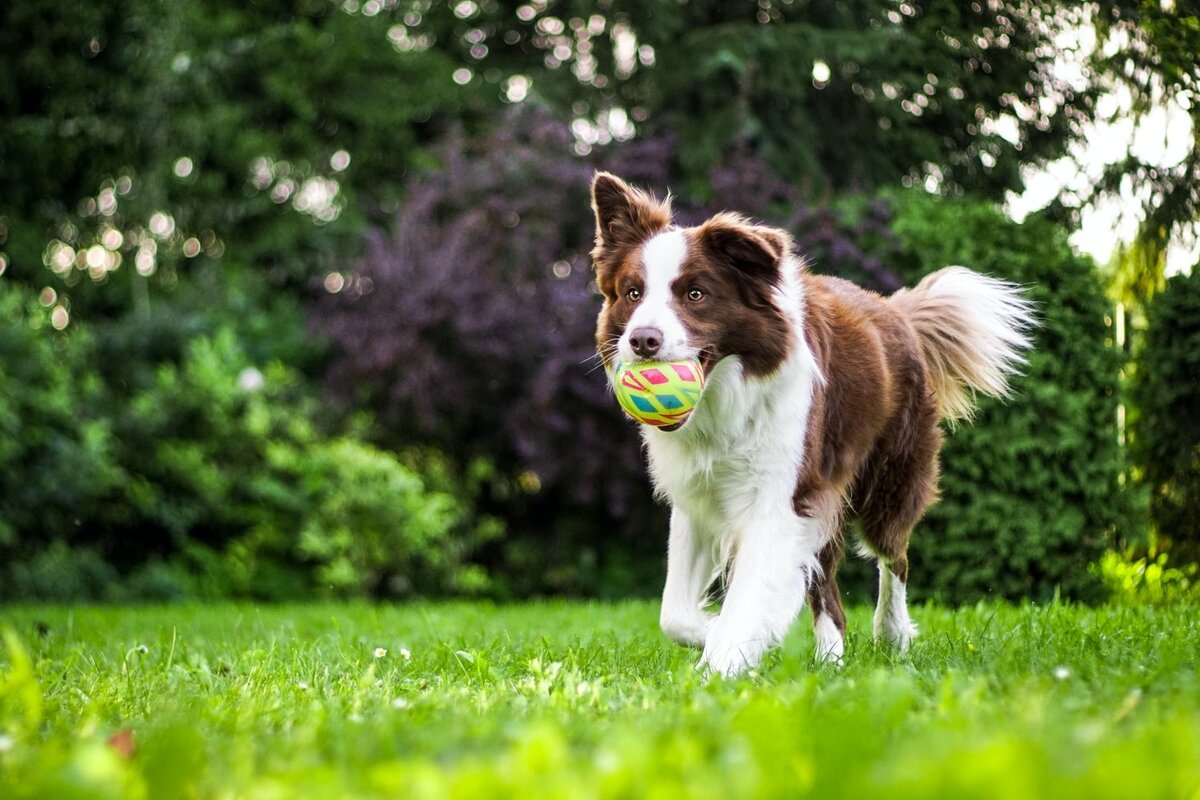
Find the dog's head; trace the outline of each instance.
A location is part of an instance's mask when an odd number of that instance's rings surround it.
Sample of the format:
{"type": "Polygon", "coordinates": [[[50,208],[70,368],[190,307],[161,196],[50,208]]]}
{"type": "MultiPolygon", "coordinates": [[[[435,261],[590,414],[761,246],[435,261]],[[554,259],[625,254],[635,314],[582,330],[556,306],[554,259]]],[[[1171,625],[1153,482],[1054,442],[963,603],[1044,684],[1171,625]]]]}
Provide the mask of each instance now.
{"type": "Polygon", "coordinates": [[[784,360],[789,344],[789,322],[776,303],[791,245],[790,237],[783,231],[753,224],[736,214],[720,213],[695,228],[673,226],[669,198],[663,202],[608,173],[600,172],[593,178],[592,197],[597,226],[595,246],[592,253],[597,282],[604,299],[597,330],[597,347],[610,371],[616,362],[663,361],[697,358],[706,371],[724,356],[739,356],[748,375],[764,375],[774,371],[784,360]]]}

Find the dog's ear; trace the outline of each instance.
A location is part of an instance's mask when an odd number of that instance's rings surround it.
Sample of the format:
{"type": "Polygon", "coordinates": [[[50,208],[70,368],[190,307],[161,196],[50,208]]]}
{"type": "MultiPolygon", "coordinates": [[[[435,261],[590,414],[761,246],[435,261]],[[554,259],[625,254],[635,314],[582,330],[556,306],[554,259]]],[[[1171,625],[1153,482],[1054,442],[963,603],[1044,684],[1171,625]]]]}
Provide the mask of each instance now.
{"type": "Polygon", "coordinates": [[[770,227],[754,225],[740,215],[722,212],[701,225],[697,233],[697,239],[710,257],[716,262],[733,270],[741,282],[755,284],[764,290],[779,284],[781,276],[781,262],[789,254],[792,245],[790,236],[784,231],[770,227]]]}
{"type": "Polygon", "coordinates": [[[616,176],[606,172],[597,172],[592,183],[592,205],[596,218],[596,244],[592,257],[597,261],[601,260],[605,251],[638,244],[670,226],[671,222],[670,200],[660,201],[651,194],[630,186],[616,176]]]}

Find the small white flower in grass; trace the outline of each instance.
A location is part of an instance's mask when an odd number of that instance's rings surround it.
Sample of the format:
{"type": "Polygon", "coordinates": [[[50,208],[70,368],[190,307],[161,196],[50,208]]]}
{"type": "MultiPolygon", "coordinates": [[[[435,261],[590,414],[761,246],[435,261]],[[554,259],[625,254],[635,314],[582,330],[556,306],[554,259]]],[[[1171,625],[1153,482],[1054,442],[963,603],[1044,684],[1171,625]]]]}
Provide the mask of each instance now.
{"type": "Polygon", "coordinates": [[[1070,675],[1070,670],[1064,666],[1057,666],[1053,672],[1053,676],[1060,681],[1066,680],[1070,675]]]}
{"type": "Polygon", "coordinates": [[[410,704],[406,698],[402,697],[397,697],[392,700],[391,705],[393,709],[400,710],[409,708],[410,704]]]}
{"type": "Polygon", "coordinates": [[[9,734],[0,733],[0,753],[11,751],[15,745],[15,740],[9,734]]]}
{"type": "Polygon", "coordinates": [[[374,657],[377,659],[384,658],[388,653],[387,649],[381,647],[377,647],[374,651],[374,657]]]}
{"type": "Polygon", "coordinates": [[[304,681],[300,681],[295,685],[301,690],[309,690],[309,685],[304,681]]]}
{"type": "Polygon", "coordinates": [[[412,655],[410,650],[406,648],[399,648],[399,655],[406,661],[410,661],[412,655]]]}

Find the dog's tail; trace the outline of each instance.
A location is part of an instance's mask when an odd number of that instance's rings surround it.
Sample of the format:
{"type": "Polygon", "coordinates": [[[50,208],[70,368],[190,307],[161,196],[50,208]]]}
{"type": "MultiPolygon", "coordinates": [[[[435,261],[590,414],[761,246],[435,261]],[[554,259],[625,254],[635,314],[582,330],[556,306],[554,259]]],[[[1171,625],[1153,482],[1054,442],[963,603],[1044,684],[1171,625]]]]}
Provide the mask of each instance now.
{"type": "Polygon", "coordinates": [[[1024,353],[1030,346],[1029,332],[1036,322],[1033,304],[1016,284],[979,274],[963,267],[952,266],[928,275],[915,288],[898,290],[890,299],[915,329],[941,417],[952,420],[969,418],[973,411],[972,390],[996,397],[1005,397],[1009,392],[1008,379],[1025,362],[1024,353]]]}

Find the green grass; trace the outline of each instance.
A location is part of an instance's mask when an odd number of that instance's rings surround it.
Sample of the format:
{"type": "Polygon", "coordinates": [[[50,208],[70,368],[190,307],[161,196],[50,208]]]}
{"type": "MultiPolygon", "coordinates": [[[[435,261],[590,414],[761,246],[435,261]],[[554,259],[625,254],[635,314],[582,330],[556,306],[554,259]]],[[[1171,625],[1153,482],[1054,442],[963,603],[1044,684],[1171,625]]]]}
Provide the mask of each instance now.
{"type": "Polygon", "coordinates": [[[705,682],[691,669],[696,653],[667,643],[658,632],[653,604],[550,604],[501,607],[479,604],[12,609],[0,612],[9,640],[0,657],[0,797],[404,797],[742,797],[783,795],[867,797],[1200,797],[1200,608],[979,607],[968,609],[917,608],[922,637],[906,657],[873,647],[869,639],[870,612],[853,609],[845,668],[813,665],[808,619],[758,673],[736,681],[705,682]],[[117,731],[130,730],[137,749],[128,759],[107,743],[117,731]]]}

